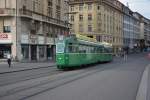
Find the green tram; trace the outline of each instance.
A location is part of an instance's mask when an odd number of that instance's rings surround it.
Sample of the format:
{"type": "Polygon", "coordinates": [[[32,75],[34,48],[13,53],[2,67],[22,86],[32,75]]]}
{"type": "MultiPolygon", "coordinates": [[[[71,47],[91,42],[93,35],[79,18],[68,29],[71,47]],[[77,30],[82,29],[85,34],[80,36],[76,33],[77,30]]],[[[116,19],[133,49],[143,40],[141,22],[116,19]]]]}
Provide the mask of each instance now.
{"type": "Polygon", "coordinates": [[[83,38],[78,38],[74,36],[75,37],[68,37],[58,40],[57,44],[56,45],[56,60],[57,68],[60,69],[64,69],[75,68],[84,65],[92,64],[100,62],[108,62],[112,61],[113,57],[112,56],[112,46],[107,44],[94,41],[88,41],[91,39],[83,38]]]}

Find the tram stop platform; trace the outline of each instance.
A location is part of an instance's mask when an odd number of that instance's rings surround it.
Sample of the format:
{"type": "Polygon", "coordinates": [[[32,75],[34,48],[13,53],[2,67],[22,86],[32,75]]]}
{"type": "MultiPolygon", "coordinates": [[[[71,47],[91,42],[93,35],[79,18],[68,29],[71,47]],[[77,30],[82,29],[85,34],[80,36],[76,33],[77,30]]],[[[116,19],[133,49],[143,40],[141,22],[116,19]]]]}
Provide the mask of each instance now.
{"type": "Polygon", "coordinates": [[[28,62],[24,63],[20,62],[12,62],[12,64],[10,68],[9,67],[6,61],[2,62],[0,62],[0,74],[10,73],[15,72],[24,71],[28,70],[37,69],[43,68],[52,67],[56,65],[54,61],[50,61],[40,62],[28,62]]]}

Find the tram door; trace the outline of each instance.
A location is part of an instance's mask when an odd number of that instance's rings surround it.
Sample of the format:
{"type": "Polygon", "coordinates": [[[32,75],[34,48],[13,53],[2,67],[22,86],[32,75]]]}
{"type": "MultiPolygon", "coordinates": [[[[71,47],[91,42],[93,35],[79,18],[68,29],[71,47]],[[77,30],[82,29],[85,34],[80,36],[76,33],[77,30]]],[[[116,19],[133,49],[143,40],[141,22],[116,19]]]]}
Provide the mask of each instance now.
{"type": "Polygon", "coordinates": [[[31,45],[31,60],[37,60],[37,46],[35,45],[31,45]]]}

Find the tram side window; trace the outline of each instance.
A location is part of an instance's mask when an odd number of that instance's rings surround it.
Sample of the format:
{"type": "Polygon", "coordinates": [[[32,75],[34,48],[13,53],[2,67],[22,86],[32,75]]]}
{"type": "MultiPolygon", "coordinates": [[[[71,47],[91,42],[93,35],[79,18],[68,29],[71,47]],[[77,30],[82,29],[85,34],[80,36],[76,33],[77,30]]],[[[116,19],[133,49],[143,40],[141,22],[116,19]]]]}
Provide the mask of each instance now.
{"type": "Polygon", "coordinates": [[[100,52],[105,53],[105,51],[104,46],[101,50],[103,50],[100,52]]]}
{"type": "Polygon", "coordinates": [[[69,53],[77,53],[78,51],[78,46],[74,44],[69,44],[66,49],[66,52],[69,53]]]}
{"type": "Polygon", "coordinates": [[[84,51],[83,46],[81,45],[79,45],[79,53],[83,53],[84,51]]]}
{"type": "Polygon", "coordinates": [[[103,53],[103,48],[101,47],[98,48],[98,53],[103,53]]]}
{"type": "Polygon", "coordinates": [[[106,50],[108,53],[112,53],[112,49],[110,48],[106,48],[106,50]]]}
{"type": "Polygon", "coordinates": [[[79,45],[79,51],[77,52],[82,53],[86,53],[87,49],[88,48],[84,45],[79,45]]]}
{"type": "Polygon", "coordinates": [[[98,53],[99,52],[99,48],[98,47],[94,47],[94,53],[98,53]]]}
{"type": "Polygon", "coordinates": [[[87,47],[86,53],[91,53],[91,48],[92,47],[88,46],[87,47]]]}
{"type": "Polygon", "coordinates": [[[106,48],[104,48],[104,52],[106,53],[110,53],[111,52],[110,49],[106,48]]]}

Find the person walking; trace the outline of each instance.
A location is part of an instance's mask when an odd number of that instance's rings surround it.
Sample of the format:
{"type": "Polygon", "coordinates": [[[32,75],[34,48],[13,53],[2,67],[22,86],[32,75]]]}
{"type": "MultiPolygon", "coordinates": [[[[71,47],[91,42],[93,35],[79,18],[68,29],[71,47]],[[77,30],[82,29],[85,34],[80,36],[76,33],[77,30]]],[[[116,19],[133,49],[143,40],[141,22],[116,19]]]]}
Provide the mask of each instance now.
{"type": "Polygon", "coordinates": [[[127,51],[125,49],[123,52],[124,57],[124,61],[127,61],[127,51]]]}
{"type": "Polygon", "coordinates": [[[9,66],[10,69],[11,66],[11,54],[9,52],[7,55],[7,62],[9,66]]]}

